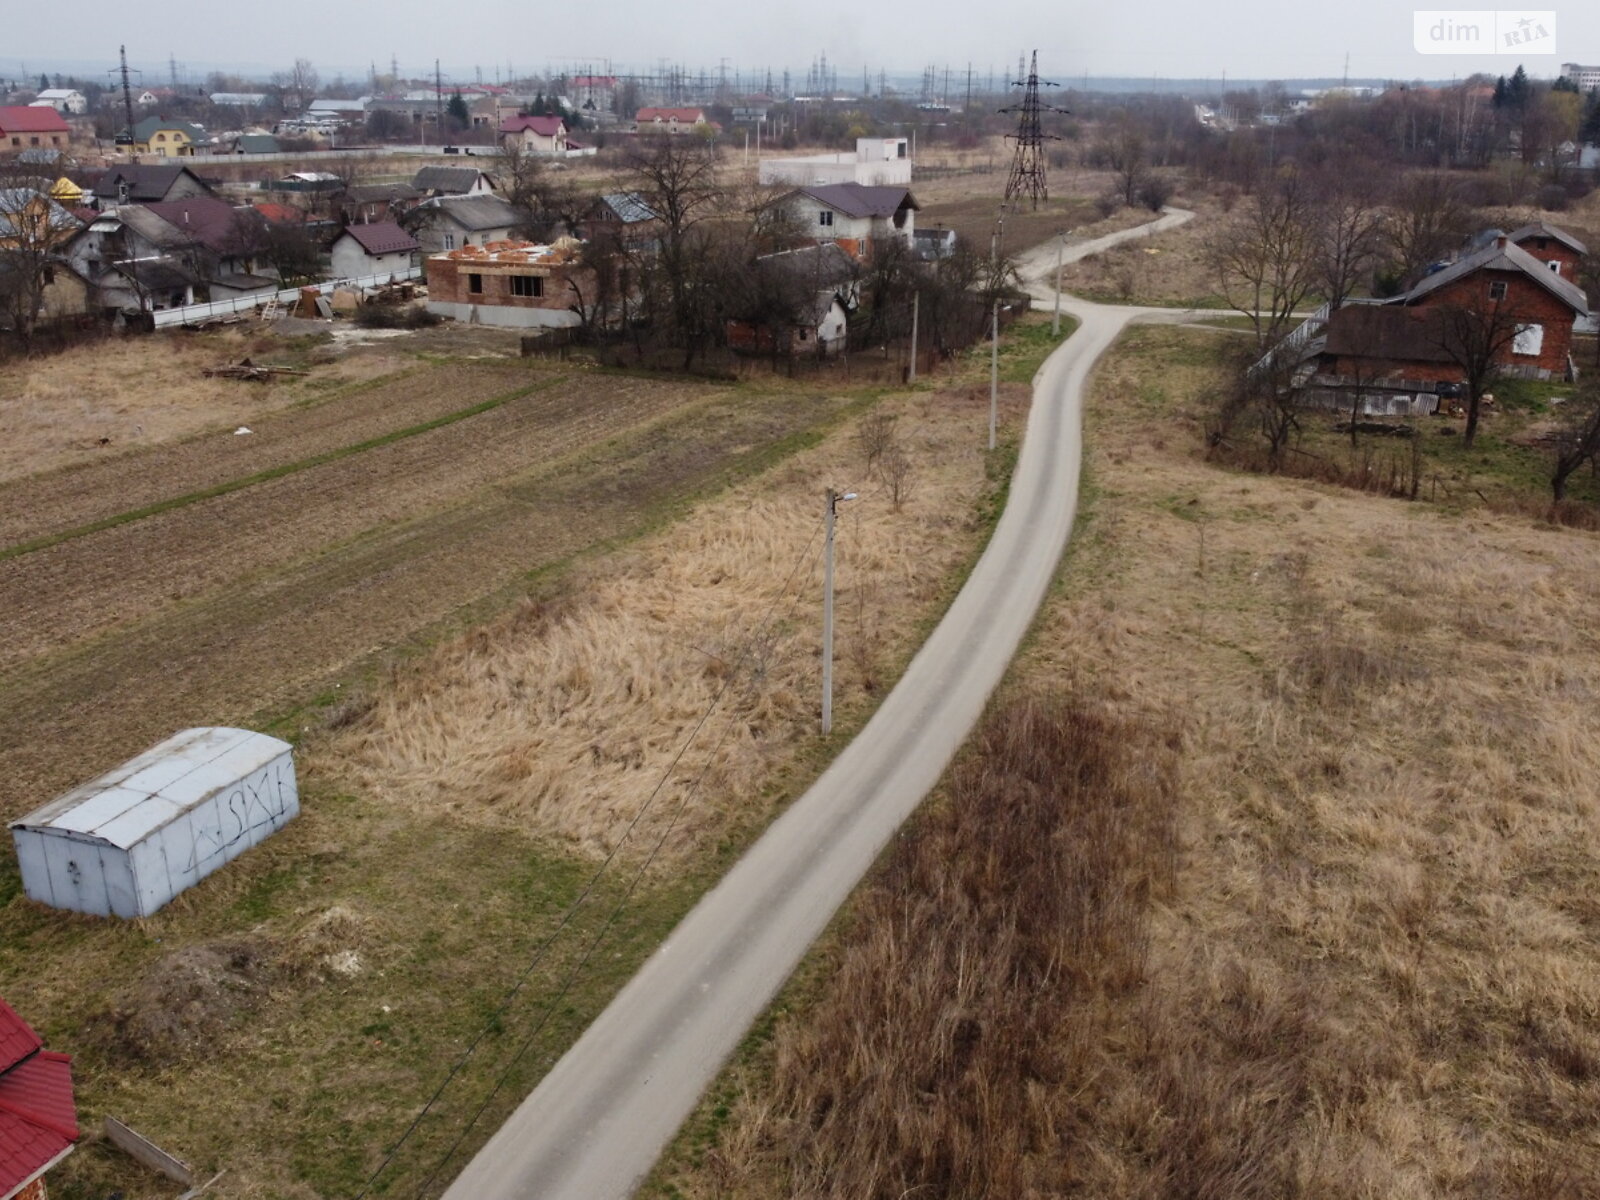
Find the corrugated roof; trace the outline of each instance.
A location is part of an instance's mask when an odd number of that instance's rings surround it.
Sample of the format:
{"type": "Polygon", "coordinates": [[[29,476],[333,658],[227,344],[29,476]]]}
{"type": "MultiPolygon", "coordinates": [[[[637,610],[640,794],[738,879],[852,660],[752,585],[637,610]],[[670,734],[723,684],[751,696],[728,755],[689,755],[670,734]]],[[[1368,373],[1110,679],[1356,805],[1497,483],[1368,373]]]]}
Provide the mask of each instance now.
{"type": "Polygon", "coordinates": [[[1389,303],[1411,304],[1445,286],[1481,270],[1519,272],[1525,274],[1583,316],[1589,311],[1586,294],[1574,284],[1552,271],[1543,263],[1509,241],[1504,247],[1492,244],[1423,279],[1407,292],[1389,303]]]}
{"type": "Polygon", "coordinates": [[[475,232],[510,228],[516,225],[520,218],[516,208],[500,197],[491,195],[439,197],[420,206],[420,211],[432,210],[447,216],[464,229],[475,232]]]}
{"type": "Polygon", "coordinates": [[[0,134],[26,134],[43,133],[70,134],[70,126],[54,108],[30,106],[0,106],[0,134]]]}
{"type": "Polygon", "coordinates": [[[657,219],[657,213],[636,193],[606,193],[600,198],[624,224],[631,224],[657,219]]]}
{"type": "Polygon", "coordinates": [[[453,194],[465,194],[477,185],[479,176],[483,174],[479,169],[471,167],[430,166],[419,169],[412,181],[412,186],[426,192],[453,194]]]}
{"type": "Polygon", "coordinates": [[[1510,242],[1519,246],[1526,241],[1533,238],[1542,237],[1554,239],[1581,256],[1588,254],[1586,246],[1573,235],[1557,227],[1549,225],[1542,221],[1537,221],[1524,226],[1509,235],[1510,242]]]}
{"type": "Polygon", "coordinates": [[[292,749],[287,743],[259,732],[222,727],[201,727],[183,731],[125,763],[10,824],[12,829],[53,830],[97,838],[125,850],[211,796],[215,791],[260,768],[292,749]]]}
{"type": "Polygon", "coordinates": [[[344,233],[352,237],[371,255],[418,250],[420,246],[416,239],[397,224],[391,221],[346,226],[344,233]]]}
{"type": "Polygon", "coordinates": [[[855,183],[841,183],[800,189],[801,193],[809,196],[845,215],[854,218],[877,217],[892,217],[903,205],[914,210],[921,208],[907,188],[892,186],[868,186],[855,183]]]}

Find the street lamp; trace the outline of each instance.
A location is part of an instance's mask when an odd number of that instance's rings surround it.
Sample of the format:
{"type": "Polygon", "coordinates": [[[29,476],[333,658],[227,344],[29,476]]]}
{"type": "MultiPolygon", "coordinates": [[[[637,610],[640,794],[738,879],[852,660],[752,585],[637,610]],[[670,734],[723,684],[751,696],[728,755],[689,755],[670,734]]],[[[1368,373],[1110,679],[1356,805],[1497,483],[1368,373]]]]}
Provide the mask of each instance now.
{"type": "Polygon", "coordinates": [[[839,493],[830,487],[825,490],[824,598],[823,621],[821,730],[823,735],[831,734],[832,722],[833,639],[834,621],[834,534],[837,503],[857,499],[855,492],[839,493]]]}

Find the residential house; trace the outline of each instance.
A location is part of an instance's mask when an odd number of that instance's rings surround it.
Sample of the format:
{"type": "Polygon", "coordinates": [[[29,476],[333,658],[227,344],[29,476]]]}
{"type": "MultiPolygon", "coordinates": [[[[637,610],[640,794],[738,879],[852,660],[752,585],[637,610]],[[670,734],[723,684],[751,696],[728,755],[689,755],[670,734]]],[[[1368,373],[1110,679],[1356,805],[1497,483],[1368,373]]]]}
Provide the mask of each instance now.
{"type": "Polygon", "coordinates": [[[360,184],[349,187],[343,194],[334,197],[334,203],[345,224],[359,224],[390,220],[399,221],[425,199],[423,194],[408,184],[394,183],[390,184],[360,184]]]}
{"type": "Polygon", "coordinates": [[[802,188],[783,198],[807,236],[817,242],[837,242],[859,261],[870,258],[873,241],[897,239],[911,245],[915,230],[915,212],[921,207],[907,188],[895,186],[871,187],[851,182],[802,188]]]}
{"type": "Polygon", "coordinates": [[[561,117],[519,115],[506,118],[499,126],[500,141],[504,145],[515,145],[528,152],[547,154],[561,154],[567,150],[567,129],[561,117]]]}
{"type": "Polygon", "coordinates": [[[0,998],[0,1200],[47,1200],[46,1173],[70,1153],[80,1137],[69,1055],[44,1049],[42,1039],[4,1000],[0,998]]]}
{"type": "Polygon", "coordinates": [[[140,204],[174,201],[199,197],[215,197],[212,188],[187,165],[172,164],[136,164],[116,166],[99,173],[88,173],[76,177],[76,181],[93,197],[93,202],[103,208],[130,203],[140,204]]]}
{"type": "Polygon", "coordinates": [[[63,247],[83,228],[82,223],[46,192],[30,187],[0,188],[0,249],[36,249],[42,251],[54,251],[63,247]]]}
{"type": "Polygon", "coordinates": [[[81,222],[48,194],[35,188],[0,188],[0,295],[11,298],[0,312],[0,323],[54,321],[88,311],[85,281],[73,271],[63,254],[68,243],[83,227],[81,222]]]}
{"type": "Polygon", "coordinates": [[[637,248],[651,247],[659,238],[662,226],[661,218],[637,192],[602,194],[592,203],[580,222],[580,231],[585,240],[613,240],[622,247],[637,248]]]}
{"type": "Polygon", "coordinates": [[[414,256],[420,248],[416,238],[392,221],[346,226],[333,243],[331,253],[333,275],[337,279],[353,279],[407,271],[413,264],[414,256]]]}
{"type": "Polygon", "coordinates": [[[758,180],[762,185],[782,184],[812,186],[840,183],[854,183],[869,186],[909,185],[913,168],[906,137],[872,138],[857,138],[855,153],[761,159],[758,168],[758,180]]]}
{"type": "Polygon", "coordinates": [[[491,193],[498,190],[492,177],[483,171],[472,167],[429,166],[420,168],[412,180],[412,187],[429,197],[452,195],[477,195],[491,193]]]}
{"type": "Polygon", "coordinates": [[[281,152],[280,144],[274,135],[265,133],[243,133],[229,139],[214,152],[233,155],[277,154],[281,152]]]}
{"type": "Polygon", "coordinates": [[[1349,304],[1328,316],[1324,344],[1314,348],[1313,391],[1363,389],[1411,394],[1424,406],[1419,411],[1432,411],[1434,398],[1465,380],[1465,372],[1451,348],[1461,346],[1460,313],[1481,314],[1481,321],[1504,323],[1508,336],[1495,357],[1500,370],[1509,375],[1541,379],[1570,378],[1574,371],[1571,354],[1574,322],[1588,315],[1587,297],[1574,283],[1502,235],[1462,259],[1427,276],[1407,292],[1383,304],[1349,304]]]}
{"type": "Polygon", "coordinates": [[[144,90],[134,98],[135,104],[141,107],[150,107],[159,104],[161,99],[154,91],[148,90],[144,90]]]}
{"type": "Polygon", "coordinates": [[[1540,221],[1524,226],[1507,235],[1509,242],[1525,251],[1568,280],[1575,280],[1580,261],[1587,255],[1586,245],[1569,233],[1540,221]]]}
{"type": "Polygon", "coordinates": [[[432,255],[425,260],[429,311],[462,322],[526,329],[575,326],[581,323],[580,308],[594,300],[594,273],[581,265],[581,242],[563,238],[552,246],[514,241],[492,243],[489,247],[474,246],[432,255]]]}
{"type": "Polygon", "coordinates": [[[714,132],[719,128],[709,122],[703,109],[687,107],[647,107],[638,109],[635,120],[635,131],[640,134],[656,134],[707,133],[714,132]]]}
{"type": "Polygon", "coordinates": [[[51,107],[63,116],[72,115],[82,115],[87,112],[88,104],[86,97],[75,89],[54,88],[41,91],[33,104],[51,107]]]}
{"type": "Polygon", "coordinates": [[[198,146],[207,140],[204,130],[189,122],[157,116],[152,116],[137,122],[132,131],[132,149],[134,154],[146,154],[161,158],[189,157],[194,155],[198,146]]]}
{"type": "Polygon", "coordinates": [[[523,218],[517,209],[498,195],[441,196],[422,202],[407,215],[405,223],[415,234],[424,252],[429,254],[509,239],[523,218]]]}
{"type": "Polygon", "coordinates": [[[9,157],[31,148],[50,148],[64,151],[70,143],[71,129],[59,112],[49,107],[29,106],[0,106],[0,157],[9,157]]]}
{"type": "Polygon", "coordinates": [[[127,204],[101,214],[66,247],[75,267],[94,283],[99,292],[98,307],[107,310],[155,310],[194,302],[197,290],[212,299],[269,293],[278,283],[256,259],[256,252],[243,232],[241,214],[249,214],[209,195],[145,205],[127,204]]]}
{"type": "Polygon", "coordinates": [[[728,344],[737,351],[791,356],[813,353],[827,358],[843,350],[847,343],[849,317],[859,305],[859,265],[845,249],[833,242],[757,257],[753,269],[756,279],[755,292],[761,311],[728,323],[728,344]]]}

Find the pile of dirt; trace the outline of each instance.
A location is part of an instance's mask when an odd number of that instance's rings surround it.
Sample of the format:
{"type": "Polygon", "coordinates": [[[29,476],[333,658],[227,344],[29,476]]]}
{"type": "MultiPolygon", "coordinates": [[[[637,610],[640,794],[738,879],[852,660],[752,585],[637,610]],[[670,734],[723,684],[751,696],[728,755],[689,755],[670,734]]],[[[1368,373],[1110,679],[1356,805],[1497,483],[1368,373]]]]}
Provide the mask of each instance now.
{"type": "Polygon", "coordinates": [[[230,940],[193,945],[164,955],[138,980],[115,996],[101,1013],[91,1020],[92,1036],[111,1057],[154,1065],[171,1064],[211,1049],[218,1038],[256,1010],[264,1000],[280,971],[270,946],[262,941],[230,940]]]}

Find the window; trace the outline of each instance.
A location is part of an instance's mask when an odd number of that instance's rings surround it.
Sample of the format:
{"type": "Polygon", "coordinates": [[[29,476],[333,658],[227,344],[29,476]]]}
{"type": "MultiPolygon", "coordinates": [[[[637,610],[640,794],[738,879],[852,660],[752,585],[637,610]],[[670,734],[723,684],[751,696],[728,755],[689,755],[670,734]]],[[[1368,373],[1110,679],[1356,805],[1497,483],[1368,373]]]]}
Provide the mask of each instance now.
{"type": "Polygon", "coordinates": [[[818,217],[819,225],[825,227],[832,227],[834,214],[832,211],[824,210],[819,212],[818,217]]]}
{"type": "Polygon", "coordinates": [[[34,136],[35,137],[30,137],[30,145],[35,146],[40,145],[38,137],[34,136]]]}
{"type": "Polygon", "coordinates": [[[46,287],[55,284],[55,273],[53,267],[45,267],[43,273],[43,282],[46,287]]]}
{"type": "Polygon", "coordinates": [[[484,290],[483,283],[483,278],[482,274],[472,273],[468,275],[468,291],[472,294],[482,294],[484,290]]]}
{"type": "Polygon", "coordinates": [[[538,298],[543,296],[543,277],[514,275],[511,279],[511,292],[513,296],[538,298]]]}
{"type": "Polygon", "coordinates": [[[166,138],[164,133],[158,133],[155,140],[158,142],[164,142],[166,138]]]}
{"type": "Polygon", "coordinates": [[[1543,328],[1541,324],[1518,324],[1512,347],[1515,355],[1536,356],[1542,352],[1543,328]]]}
{"type": "Polygon", "coordinates": [[[1508,284],[1504,281],[1494,281],[1489,284],[1489,297],[1491,301],[1500,301],[1506,298],[1508,290],[1508,284]]]}
{"type": "Polygon", "coordinates": [[[1561,263],[1558,261],[1550,261],[1547,265],[1550,271],[1559,275],[1561,272],[1561,263]]]}
{"type": "Polygon", "coordinates": [[[455,247],[455,235],[452,233],[444,233],[442,236],[442,248],[445,250],[453,250],[455,247]]]}

